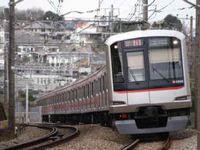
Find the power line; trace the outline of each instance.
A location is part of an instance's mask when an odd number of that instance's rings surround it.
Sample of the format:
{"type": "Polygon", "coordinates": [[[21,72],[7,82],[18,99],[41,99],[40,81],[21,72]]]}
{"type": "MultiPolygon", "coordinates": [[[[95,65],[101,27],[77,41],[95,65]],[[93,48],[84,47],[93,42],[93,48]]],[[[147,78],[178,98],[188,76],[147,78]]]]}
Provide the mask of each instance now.
{"type": "Polygon", "coordinates": [[[175,0],[173,0],[165,6],[158,10],[156,11],[159,12],[171,5],[175,0]]]}
{"type": "Polygon", "coordinates": [[[155,1],[156,0],[154,0],[149,4],[147,5],[148,7],[152,5],[155,1]]]}
{"type": "Polygon", "coordinates": [[[156,17],[157,13],[157,6],[155,6],[155,8],[153,12],[148,18],[149,21],[150,17],[152,20],[154,18],[151,18],[155,13],[154,19],[156,17]]]}
{"type": "Polygon", "coordinates": [[[156,17],[157,13],[163,12],[161,11],[166,8],[172,4],[175,0],[173,0],[165,6],[161,8],[158,10],[157,11],[157,6],[155,4],[155,9],[153,10],[149,10],[154,12],[147,18],[150,19],[155,13],[154,19],[156,17]]]}
{"type": "Polygon", "coordinates": [[[60,10],[62,6],[63,0],[59,0],[59,3],[57,7],[54,2],[52,0],[48,0],[49,3],[58,14],[60,13],[60,10]]]}
{"type": "MultiPolygon", "coordinates": [[[[135,7],[133,8],[135,8],[133,13],[131,13],[130,14],[131,16],[128,21],[130,21],[133,17],[134,16],[135,16],[137,9],[137,5],[135,5],[135,7]]],[[[130,11],[132,12],[132,10],[130,11]]]]}

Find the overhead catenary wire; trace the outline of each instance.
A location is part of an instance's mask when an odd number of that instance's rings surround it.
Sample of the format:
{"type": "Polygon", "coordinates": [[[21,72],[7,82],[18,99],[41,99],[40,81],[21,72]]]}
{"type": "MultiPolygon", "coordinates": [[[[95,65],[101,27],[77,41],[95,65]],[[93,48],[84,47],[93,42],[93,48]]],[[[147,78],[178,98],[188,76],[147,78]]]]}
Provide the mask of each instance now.
{"type": "Polygon", "coordinates": [[[49,3],[56,12],[57,12],[57,8],[55,4],[54,4],[52,0],[48,0],[49,3]]]}
{"type": "Polygon", "coordinates": [[[154,0],[149,4],[147,5],[148,7],[152,5],[155,1],[156,0],[154,0]]]}
{"type": "MultiPolygon", "coordinates": [[[[155,14],[156,17],[157,13],[159,13],[162,12],[162,10],[163,10],[171,5],[175,0],[173,0],[163,7],[157,10],[157,6],[156,5],[154,10],[150,10],[150,11],[153,11],[153,13],[148,17],[149,20],[150,18],[152,19],[151,17],[155,14]]],[[[155,18],[155,17],[154,18],[155,18]]]]}
{"type": "Polygon", "coordinates": [[[155,8],[151,15],[147,18],[149,19],[147,20],[152,19],[154,18],[150,18],[155,14],[154,19],[156,17],[157,13],[157,6],[155,4],[155,8]]]}
{"type": "Polygon", "coordinates": [[[171,5],[175,0],[173,0],[165,6],[158,10],[156,11],[159,12],[171,5]]]}
{"type": "Polygon", "coordinates": [[[131,16],[128,21],[130,21],[133,17],[134,16],[135,16],[137,9],[137,5],[135,5],[134,9],[135,7],[133,14],[132,12],[131,16]]]}

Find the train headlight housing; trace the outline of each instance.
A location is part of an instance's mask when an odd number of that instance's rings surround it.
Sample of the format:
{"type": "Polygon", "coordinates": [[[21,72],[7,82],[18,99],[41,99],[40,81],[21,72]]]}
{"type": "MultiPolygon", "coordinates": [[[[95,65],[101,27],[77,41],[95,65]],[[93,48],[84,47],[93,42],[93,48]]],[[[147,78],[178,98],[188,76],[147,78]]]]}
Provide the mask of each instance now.
{"type": "Polygon", "coordinates": [[[190,99],[191,96],[189,95],[182,95],[184,96],[179,96],[175,98],[175,101],[186,100],[190,99]]]}
{"type": "Polygon", "coordinates": [[[114,101],[113,100],[112,105],[122,105],[127,104],[123,101],[114,101]]]}
{"type": "Polygon", "coordinates": [[[124,113],[123,114],[119,114],[119,119],[122,120],[127,120],[128,118],[128,114],[124,113]]]}

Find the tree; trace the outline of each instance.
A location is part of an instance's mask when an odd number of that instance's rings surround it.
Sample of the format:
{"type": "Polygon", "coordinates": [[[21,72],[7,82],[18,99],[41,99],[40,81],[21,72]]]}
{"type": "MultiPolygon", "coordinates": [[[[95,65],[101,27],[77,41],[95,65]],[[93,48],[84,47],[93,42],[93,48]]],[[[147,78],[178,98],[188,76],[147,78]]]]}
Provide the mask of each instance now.
{"type": "Polygon", "coordinates": [[[31,20],[29,21],[33,20],[37,20],[43,16],[44,15],[44,11],[40,9],[36,8],[32,8],[34,9],[20,10],[16,10],[16,19],[19,20],[31,20]]]}
{"type": "Polygon", "coordinates": [[[59,21],[64,20],[63,16],[59,16],[59,15],[52,12],[53,11],[48,11],[39,19],[44,20],[48,20],[55,21],[59,21]]]}
{"type": "Polygon", "coordinates": [[[182,31],[182,24],[180,20],[176,17],[171,15],[167,15],[164,19],[163,26],[165,28],[172,29],[176,29],[180,31],[182,31]]]}

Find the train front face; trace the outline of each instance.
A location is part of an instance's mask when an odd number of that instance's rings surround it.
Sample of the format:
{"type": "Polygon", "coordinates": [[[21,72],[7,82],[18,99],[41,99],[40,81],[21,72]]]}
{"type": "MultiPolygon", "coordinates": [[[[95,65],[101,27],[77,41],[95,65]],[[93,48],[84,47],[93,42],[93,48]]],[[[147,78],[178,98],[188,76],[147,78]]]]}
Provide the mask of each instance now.
{"type": "Polygon", "coordinates": [[[111,95],[110,113],[112,116],[114,125],[115,125],[120,134],[133,134],[154,133],[175,131],[185,129],[188,123],[191,104],[191,98],[188,73],[186,51],[185,38],[183,34],[177,31],[163,30],[154,30],[148,31],[134,31],[111,37],[106,41],[109,48],[107,52],[108,71],[110,83],[110,88],[109,88],[111,95]]]}

